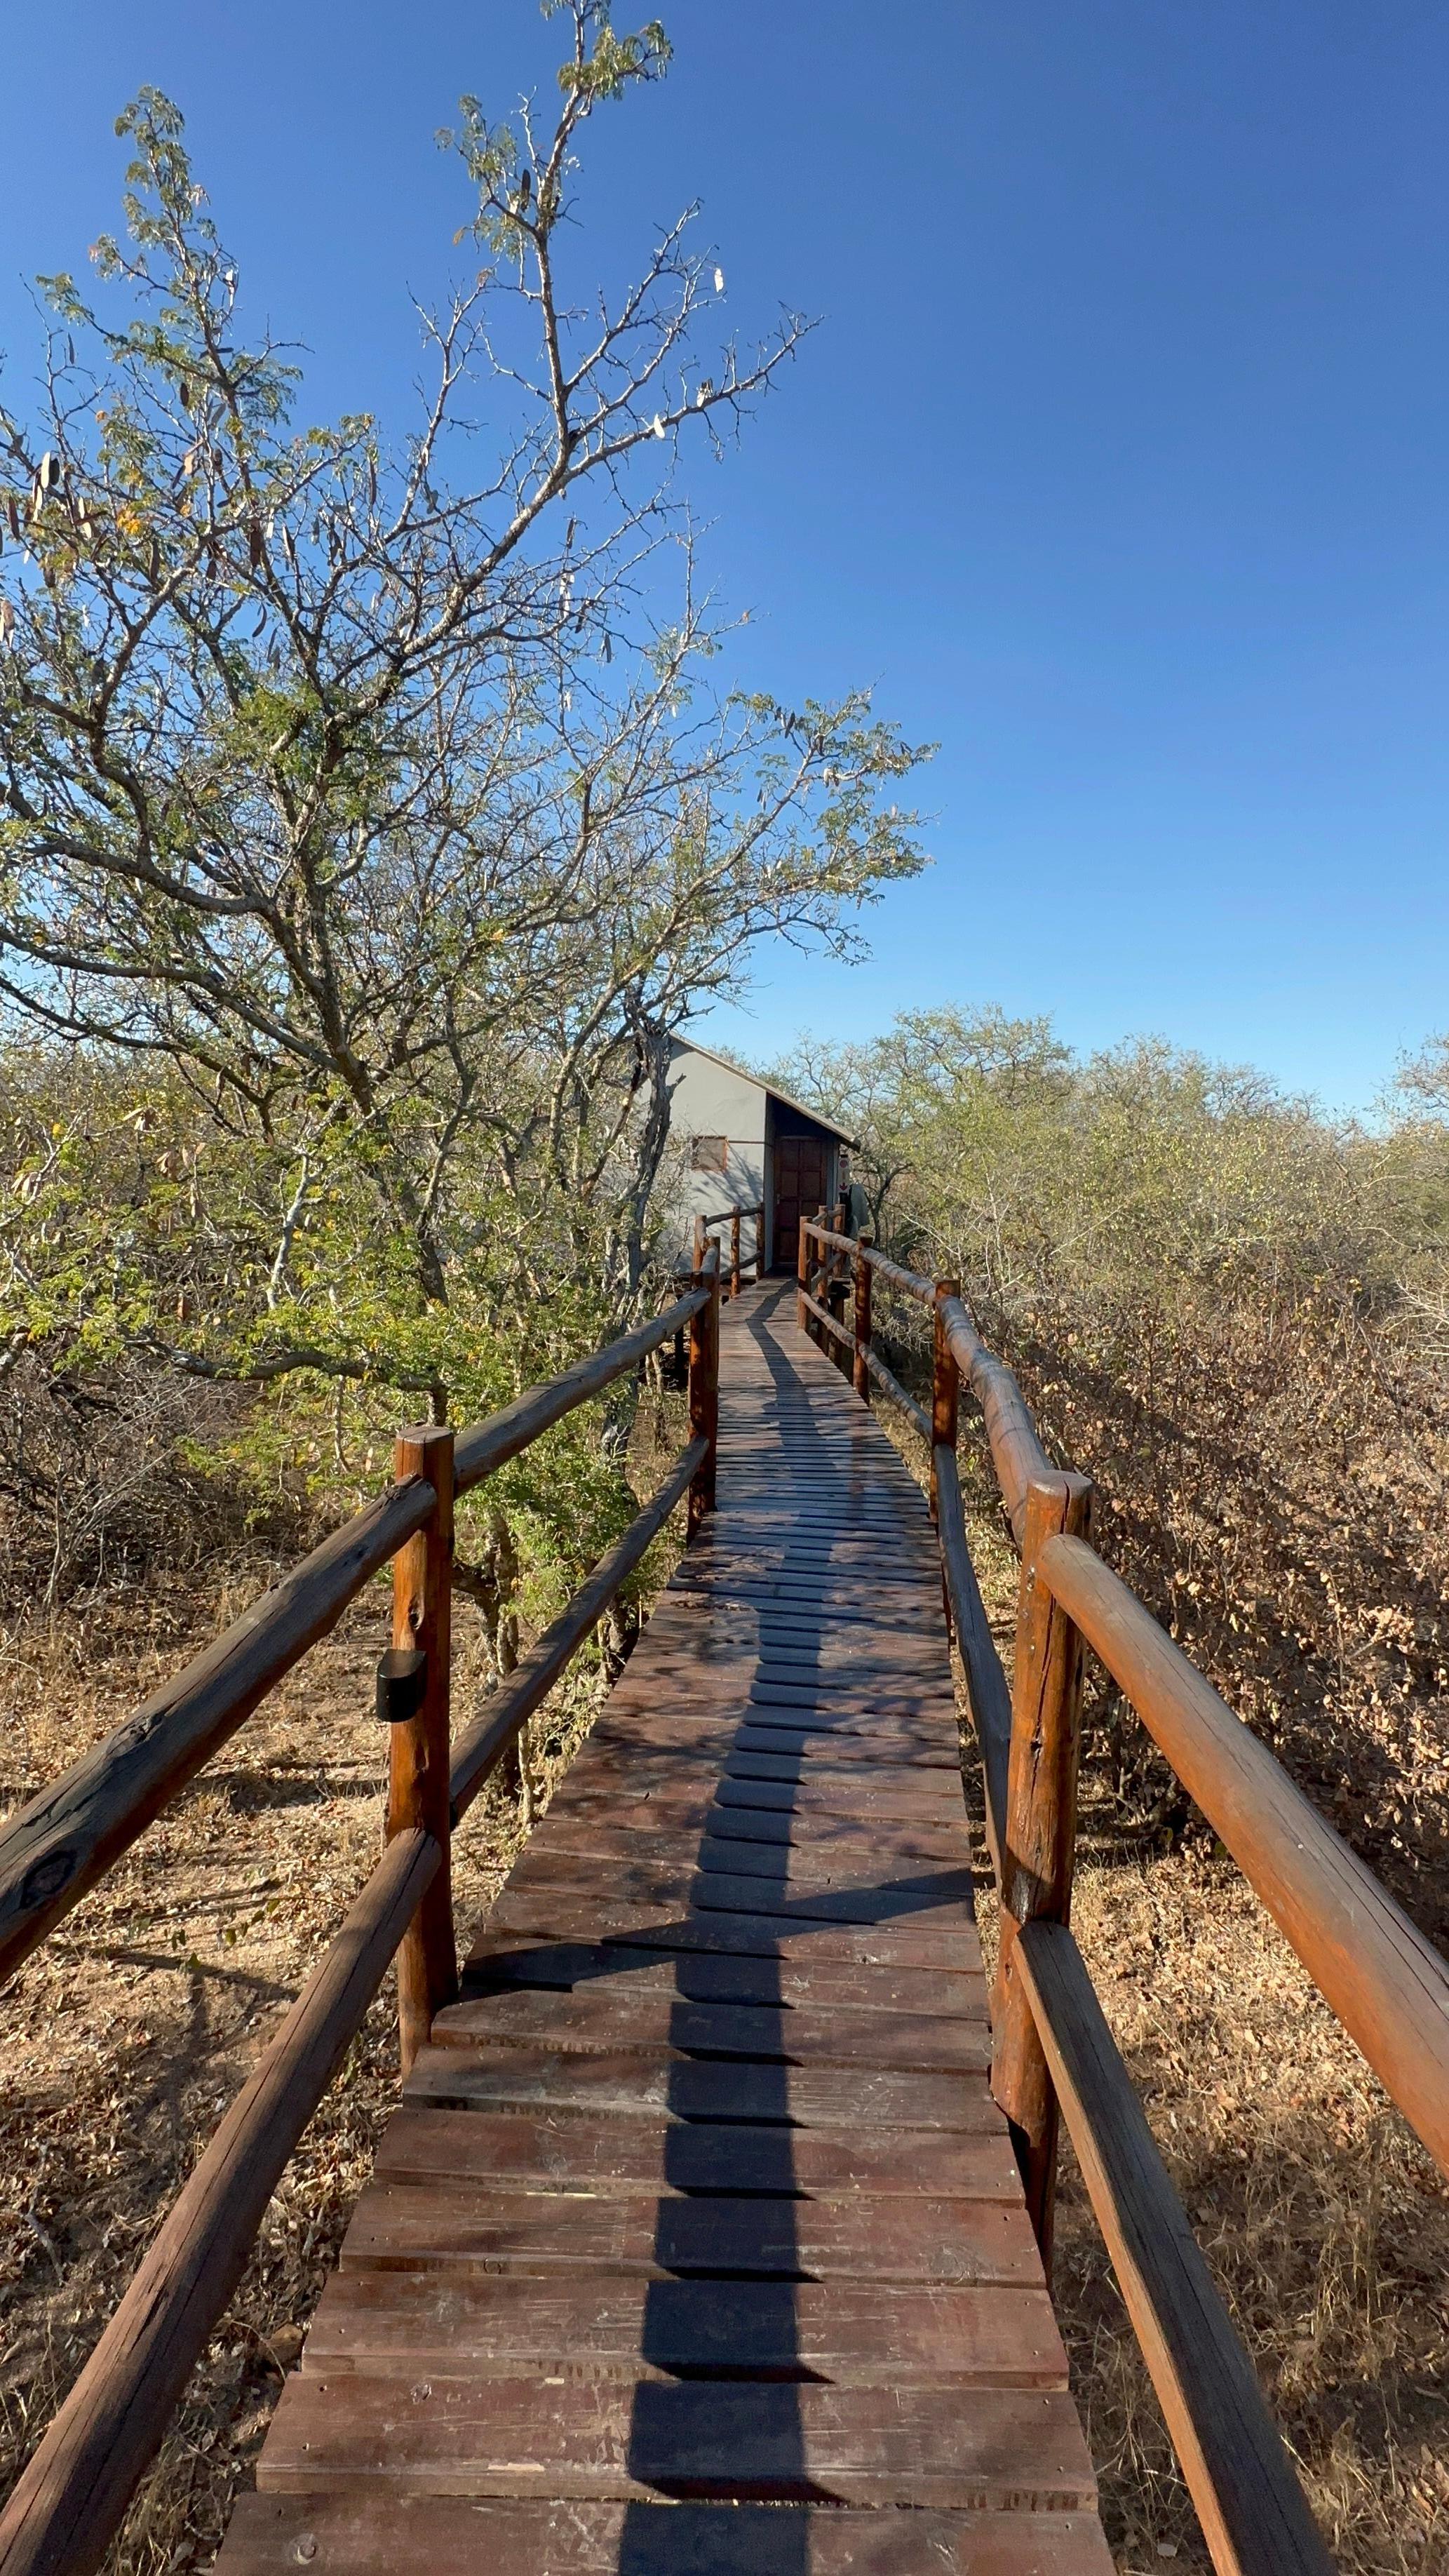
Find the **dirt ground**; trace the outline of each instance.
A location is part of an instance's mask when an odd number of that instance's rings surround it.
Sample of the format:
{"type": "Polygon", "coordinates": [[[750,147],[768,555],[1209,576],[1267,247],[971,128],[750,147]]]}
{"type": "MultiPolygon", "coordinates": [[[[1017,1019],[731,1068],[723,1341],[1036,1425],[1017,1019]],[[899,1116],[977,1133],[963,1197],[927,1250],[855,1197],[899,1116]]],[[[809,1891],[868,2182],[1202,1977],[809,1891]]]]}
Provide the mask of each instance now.
{"type": "MultiPolygon", "coordinates": [[[[1206,1843],[1143,1858],[1124,1851],[1089,1780],[1074,1922],[1100,1994],[1205,2252],[1242,2330],[1344,2576],[1443,2576],[1449,2565],[1449,2194],[1225,1857],[1206,1843]]],[[[8,2482],[74,2374],[201,2144],[367,1872],[379,1843],[384,1746],[371,1711],[373,1663],[387,1624],[379,1585],[1,1994],[8,2041],[0,2146],[8,2184],[0,2226],[0,2486],[8,2482]]],[[[107,2566],[113,2576],[171,2576],[208,2565],[341,2236],[397,2083],[392,2004],[385,1991],[271,2205],[256,2253],[107,2566]]],[[[273,1566],[236,1566],[223,1590],[186,1586],[12,1638],[4,1667],[2,1804],[20,1801],[103,1733],[274,1575],[273,1566]]],[[[1090,2212],[1068,2153],[1060,2206],[1057,2292],[1111,2540],[1122,2576],[1209,2565],[1090,2212]]],[[[461,1930],[485,1909],[521,1838],[517,1802],[500,1788],[478,1803],[456,1846],[461,1930]]],[[[584,1680],[559,1715],[541,1720],[534,1766],[543,1796],[587,1720],[595,1684],[584,1680]]],[[[983,1517],[972,1535],[1003,1649],[1009,1644],[1014,1572],[998,1528],[983,1517]]],[[[456,1692],[461,1725],[482,1686],[482,1650],[463,1635],[456,1692]]]]}

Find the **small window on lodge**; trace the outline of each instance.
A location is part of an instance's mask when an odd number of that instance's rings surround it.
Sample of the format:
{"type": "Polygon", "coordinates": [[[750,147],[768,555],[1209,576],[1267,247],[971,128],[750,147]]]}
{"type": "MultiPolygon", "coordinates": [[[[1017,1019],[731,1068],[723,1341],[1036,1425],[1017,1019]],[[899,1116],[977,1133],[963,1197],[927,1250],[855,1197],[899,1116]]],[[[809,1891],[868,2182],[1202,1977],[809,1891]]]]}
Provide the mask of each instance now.
{"type": "Polygon", "coordinates": [[[692,1157],[692,1168],[697,1171],[724,1172],[727,1166],[727,1139],[721,1136],[701,1136],[693,1138],[692,1157]]]}

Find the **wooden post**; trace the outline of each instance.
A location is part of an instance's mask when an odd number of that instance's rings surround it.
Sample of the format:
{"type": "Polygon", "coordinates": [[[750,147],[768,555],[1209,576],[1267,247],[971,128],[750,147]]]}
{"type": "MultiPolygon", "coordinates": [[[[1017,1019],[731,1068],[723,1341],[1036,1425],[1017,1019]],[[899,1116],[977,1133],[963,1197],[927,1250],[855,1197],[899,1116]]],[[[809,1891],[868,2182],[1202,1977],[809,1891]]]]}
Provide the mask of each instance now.
{"type": "Polygon", "coordinates": [[[809,1283],[809,1249],[806,1222],[802,1209],[799,1220],[797,1238],[797,1326],[803,1332],[808,1331],[809,1319],[805,1299],[809,1283]]]}
{"type": "Polygon", "coordinates": [[[871,1342],[872,1267],[863,1241],[856,1251],[854,1270],[854,1337],[853,1382],[855,1394],[869,1403],[871,1382],[867,1358],[871,1342]]]}
{"type": "Polygon", "coordinates": [[[694,1248],[693,1269],[694,1283],[698,1285],[704,1262],[708,1244],[708,1231],[705,1219],[702,1215],[696,1215],[694,1227],[694,1248]]]}
{"type": "Polygon", "coordinates": [[[448,1428],[420,1427],[398,1433],[393,1470],[397,1481],[419,1474],[434,1486],[438,1501],[431,1517],[394,1557],[393,1646],[420,1650],[426,1657],[423,1697],[415,1715],[390,1727],[389,1786],[385,1838],[420,1827],[442,1848],[442,1864],[423,1897],[398,1951],[400,2046],[404,2076],[429,2038],[433,2015],[457,1996],[457,1971],[450,1874],[450,1644],[453,1537],[453,1432],[448,1428]]]}
{"type": "Polygon", "coordinates": [[[696,1268],[693,1285],[708,1289],[707,1301],[690,1319],[689,1402],[691,1439],[704,1438],[708,1444],[707,1455],[688,1487],[687,1536],[692,1538],[706,1515],[715,1508],[719,1397],[720,1270],[717,1258],[705,1271],[701,1259],[696,1268]]]}
{"type": "MultiPolygon", "coordinates": [[[[849,1285],[849,1257],[833,1249],[827,1256],[823,1302],[837,1321],[843,1324],[849,1285]]],[[[830,1356],[847,1378],[852,1374],[852,1358],[849,1347],[843,1340],[830,1340],[830,1356]]],[[[832,1230],[838,1234],[845,1234],[849,1214],[848,1201],[842,1197],[837,1202],[832,1214],[832,1230]]]]}
{"type": "Polygon", "coordinates": [[[731,1280],[730,1295],[732,1301],[738,1298],[741,1288],[741,1212],[736,1208],[731,1217],[731,1280]]]}
{"type": "Polygon", "coordinates": [[[930,1476],[930,1509],[933,1522],[938,1520],[939,1512],[934,1450],[940,1444],[955,1452],[958,1437],[959,1371],[946,1334],[942,1312],[945,1299],[959,1295],[959,1282],[953,1279],[937,1279],[933,1317],[934,1341],[932,1409],[932,1458],[930,1476]]]}
{"type": "Polygon", "coordinates": [[[1059,2106],[1024,1984],[1012,1970],[1019,1927],[1034,1919],[1068,1922],[1075,1844],[1082,1666],[1081,1635],[1052,1598],[1036,1567],[1040,1551],[1057,1534],[1088,1536],[1092,1487],[1081,1475],[1062,1472],[1028,1482],[1014,1668],[1000,1923],[1000,1957],[995,1998],[992,2090],[1010,2125],[1043,2264],[1050,2268],[1059,2106]]]}

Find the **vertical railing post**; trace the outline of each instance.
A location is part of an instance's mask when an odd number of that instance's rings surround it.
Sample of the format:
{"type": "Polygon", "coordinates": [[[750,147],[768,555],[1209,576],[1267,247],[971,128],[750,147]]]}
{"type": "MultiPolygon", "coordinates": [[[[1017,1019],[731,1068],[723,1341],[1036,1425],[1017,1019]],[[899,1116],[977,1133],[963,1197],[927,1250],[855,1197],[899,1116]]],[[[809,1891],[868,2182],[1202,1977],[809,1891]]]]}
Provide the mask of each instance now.
{"type": "Polygon", "coordinates": [[[714,1259],[698,1258],[692,1285],[708,1290],[706,1301],[690,1318],[689,1387],[691,1440],[702,1437],[708,1442],[707,1455],[690,1483],[687,1510],[687,1534],[691,1539],[705,1517],[715,1508],[719,1403],[720,1269],[717,1246],[714,1259]]]}
{"type": "Polygon", "coordinates": [[[731,1279],[730,1296],[732,1301],[738,1298],[741,1290],[741,1211],[737,1209],[732,1213],[731,1226],[731,1279]]]}
{"type": "Polygon", "coordinates": [[[809,1285],[809,1242],[806,1219],[802,1208],[799,1216],[797,1236],[797,1326],[802,1333],[808,1331],[810,1319],[805,1301],[809,1285]]]}
{"type": "MultiPolygon", "coordinates": [[[[849,1257],[832,1249],[827,1260],[825,1297],[823,1301],[837,1321],[843,1324],[849,1284],[849,1257]]],[[[845,1376],[851,1376],[852,1362],[850,1349],[844,1341],[832,1340],[829,1355],[845,1376]]],[[[837,1202],[832,1213],[832,1230],[838,1235],[844,1235],[848,1224],[849,1208],[847,1200],[842,1197],[837,1202]]]]}
{"type": "Polygon", "coordinates": [[[938,1518],[938,1502],[935,1449],[943,1445],[954,1452],[957,1446],[959,1405],[959,1370],[946,1333],[943,1315],[944,1300],[959,1295],[959,1282],[953,1279],[937,1279],[933,1315],[932,1452],[930,1475],[930,1511],[933,1522],[938,1518]]]}
{"type": "Polygon", "coordinates": [[[1000,1922],[1000,1953],[993,2017],[992,2091],[1010,2121],[1029,2211],[1044,2264],[1050,2265],[1056,2176],[1058,2107],[1046,2060],[1023,1985],[1013,1972],[1017,1930],[1033,1918],[1065,1923],[1069,1916],[1075,1845],[1083,1645],[1078,1631],[1053,1600],[1037,1568],[1046,1540],[1061,1533],[1085,1537],[1089,1530],[1092,1488],[1085,1476],[1063,1473],[1035,1480],[1027,1488],[1015,1653],[1000,1922]]]}
{"type": "Polygon", "coordinates": [[[433,1485],[438,1501],[428,1521],[394,1558],[393,1647],[423,1654],[422,1699],[411,1716],[391,1724],[386,1839],[420,1826],[440,1845],[444,1857],[400,1946],[397,1956],[401,2061],[404,2075],[429,2037],[434,2014],[457,1996],[457,1973],[450,1870],[450,1674],[453,1537],[453,1432],[426,1425],[397,1434],[393,1472],[399,1482],[417,1474],[433,1485]]]}
{"type": "Polygon", "coordinates": [[[871,1339],[872,1266],[863,1241],[857,1248],[854,1267],[853,1327],[854,1331],[853,1380],[854,1392],[864,1401],[869,1401],[871,1383],[868,1362],[871,1339]]]}

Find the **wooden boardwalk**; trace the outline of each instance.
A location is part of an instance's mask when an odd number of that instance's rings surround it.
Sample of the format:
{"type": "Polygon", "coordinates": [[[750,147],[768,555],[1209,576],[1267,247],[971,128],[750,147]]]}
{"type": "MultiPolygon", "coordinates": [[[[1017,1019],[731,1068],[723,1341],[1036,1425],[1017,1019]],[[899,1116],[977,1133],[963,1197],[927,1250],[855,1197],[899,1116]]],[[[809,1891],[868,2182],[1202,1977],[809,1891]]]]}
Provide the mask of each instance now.
{"type": "Polygon", "coordinates": [[[1004,2124],[988,2092],[986,2001],[973,1919],[939,1562],[922,1497],[865,1408],[793,1320],[793,1294],[769,1285],[724,1309],[718,1511],[685,1557],[603,1715],[524,1852],[384,2136],[376,2166],[218,2563],[219,2576],[385,2576],[856,2576],[1111,2576],[1091,2474],[1004,2124]]]}

